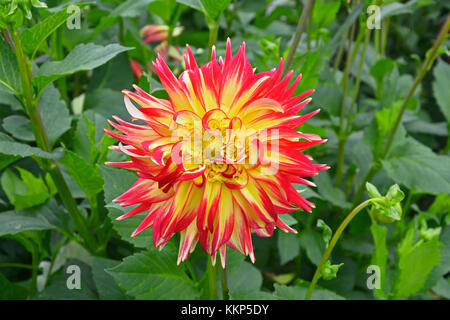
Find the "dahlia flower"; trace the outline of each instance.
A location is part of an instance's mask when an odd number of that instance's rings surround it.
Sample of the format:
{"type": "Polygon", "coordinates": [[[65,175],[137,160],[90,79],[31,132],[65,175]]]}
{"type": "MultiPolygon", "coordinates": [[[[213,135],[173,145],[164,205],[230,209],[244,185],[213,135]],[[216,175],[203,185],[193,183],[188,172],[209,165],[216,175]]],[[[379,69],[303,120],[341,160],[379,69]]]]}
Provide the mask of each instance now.
{"type": "Polygon", "coordinates": [[[311,157],[302,153],[304,149],[325,142],[316,134],[304,133],[294,130],[320,111],[319,110],[300,116],[299,112],[311,99],[305,99],[313,89],[292,98],[301,75],[288,87],[293,71],[282,77],[283,58],[277,69],[256,74],[246,57],[244,42],[237,54],[232,57],[230,40],[228,39],[225,57],[218,60],[213,47],[211,61],[202,67],[198,66],[188,45],[184,56],[186,69],[177,79],[159,55],[153,64],[170,100],[153,97],[135,85],[136,93],[123,89],[125,105],[132,118],[141,122],[132,124],[114,116],[117,123],[109,121],[110,125],[122,133],[106,129],[105,132],[119,140],[119,144],[110,148],[124,153],[130,157],[130,161],[107,164],[136,171],[139,179],[125,192],[113,201],[123,206],[138,205],[117,219],[121,220],[137,214],[144,213],[143,221],[131,235],[135,236],[152,226],[153,244],[161,249],[175,233],[180,232],[178,264],[185,260],[198,242],[215,264],[217,251],[224,267],[227,246],[255,259],[252,244],[251,231],[262,237],[271,236],[277,227],[286,232],[297,232],[280,220],[280,215],[303,209],[309,212],[314,205],[302,197],[291,184],[296,183],[313,186],[315,184],[303,178],[318,175],[318,171],[329,169],[326,165],[313,163],[311,157]],[[141,107],[136,108],[132,101],[141,107]]]}

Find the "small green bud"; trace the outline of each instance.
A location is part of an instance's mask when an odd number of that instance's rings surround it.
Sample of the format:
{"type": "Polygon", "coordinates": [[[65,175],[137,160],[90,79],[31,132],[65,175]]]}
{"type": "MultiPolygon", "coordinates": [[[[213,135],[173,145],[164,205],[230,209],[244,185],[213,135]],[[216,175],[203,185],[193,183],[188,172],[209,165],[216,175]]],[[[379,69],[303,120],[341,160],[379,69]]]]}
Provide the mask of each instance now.
{"type": "Polygon", "coordinates": [[[331,280],[337,277],[337,272],[338,272],[343,263],[336,265],[332,265],[330,261],[331,260],[327,260],[325,264],[324,264],[322,268],[321,277],[325,280],[331,280]]]}
{"type": "Polygon", "coordinates": [[[328,244],[331,239],[332,235],[332,231],[330,227],[321,219],[318,219],[317,222],[316,226],[322,230],[322,237],[326,244],[328,244]]]}
{"type": "Polygon", "coordinates": [[[379,201],[373,201],[370,213],[371,217],[376,221],[386,224],[394,222],[400,220],[402,215],[402,209],[401,202],[404,198],[404,194],[401,190],[397,184],[392,185],[387,192],[386,196],[382,196],[374,185],[367,183],[366,186],[369,195],[372,199],[375,198],[382,199],[379,201]]]}

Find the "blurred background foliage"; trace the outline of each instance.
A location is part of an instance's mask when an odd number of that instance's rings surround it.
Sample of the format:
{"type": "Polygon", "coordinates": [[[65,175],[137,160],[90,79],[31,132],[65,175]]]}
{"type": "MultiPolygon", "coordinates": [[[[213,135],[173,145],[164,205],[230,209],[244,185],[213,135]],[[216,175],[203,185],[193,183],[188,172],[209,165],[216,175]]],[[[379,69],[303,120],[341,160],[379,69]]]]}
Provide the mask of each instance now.
{"type": "MultiPolygon", "coordinates": [[[[219,0],[132,0],[48,1],[46,8],[39,7],[39,1],[23,2],[12,15],[8,4],[0,3],[3,20],[0,52],[0,299],[191,299],[208,297],[205,273],[206,255],[198,247],[186,263],[176,267],[177,239],[172,239],[161,253],[153,247],[150,229],[134,239],[130,235],[142,217],[135,217],[119,222],[113,220],[124,211],[110,201],[131,186],[135,174],[105,166],[103,162],[123,160],[120,155],[107,148],[116,141],[102,132],[113,114],[129,121],[121,91],[137,84],[157,97],[168,98],[150,64],[159,52],[178,76],[185,67],[181,56],[186,44],[191,46],[200,65],[208,61],[208,44],[216,42],[218,56],[224,56],[227,36],[231,38],[234,53],[245,40],[247,57],[258,73],[278,66],[280,57],[287,58],[299,19],[308,0],[219,0]],[[7,27],[18,31],[33,72],[31,99],[39,106],[43,125],[49,140],[47,149],[36,140],[22,83],[7,27]],[[57,194],[61,189],[45,163],[57,165],[78,208],[67,209],[57,194]],[[82,271],[82,290],[67,290],[66,266],[78,264],[82,271]],[[167,38],[146,43],[143,28],[148,25],[164,26],[167,38]],[[66,23],[77,23],[66,8],[72,3],[80,9],[80,28],[70,29],[66,23]],[[82,233],[82,224],[86,227],[93,239],[82,233]],[[80,222],[73,218],[77,211],[80,222]]],[[[450,2],[431,0],[390,1],[338,1],[316,0],[289,68],[304,75],[295,95],[315,87],[312,103],[301,113],[320,107],[321,112],[298,129],[304,132],[317,133],[329,141],[307,151],[316,161],[330,165],[332,169],[314,178],[317,188],[298,186],[299,192],[317,205],[312,213],[299,212],[285,217],[285,222],[298,230],[299,234],[286,234],[277,230],[272,238],[253,237],[256,260],[254,265],[229,248],[228,285],[231,299],[303,299],[331,235],[354,206],[364,199],[365,182],[369,180],[384,195],[392,184],[398,184],[406,196],[391,223],[365,211],[356,216],[344,233],[333,253],[326,269],[331,275],[320,280],[312,299],[450,299],[450,141],[448,137],[450,118],[450,70],[449,39],[447,35],[433,57],[428,56],[449,13],[450,2]],[[368,265],[378,265],[382,271],[380,289],[372,290],[367,287],[368,265]],[[367,29],[368,7],[372,4],[380,5],[380,29],[367,29]],[[415,90],[411,90],[427,59],[433,63],[415,90]]]]}

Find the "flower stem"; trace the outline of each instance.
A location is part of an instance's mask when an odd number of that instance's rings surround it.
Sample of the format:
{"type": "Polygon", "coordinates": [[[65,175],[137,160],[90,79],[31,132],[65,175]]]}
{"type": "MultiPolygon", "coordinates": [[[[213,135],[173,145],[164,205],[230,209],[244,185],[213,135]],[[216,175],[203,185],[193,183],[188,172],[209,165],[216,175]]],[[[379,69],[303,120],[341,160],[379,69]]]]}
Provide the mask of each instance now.
{"type": "Polygon", "coordinates": [[[217,266],[213,265],[212,261],[212,257],[209,261],[209,268],[208,272],[209,272],[208,276],[209,280],[210,298],[210,300],[218,300],[217,281],[217,266]]]}
{"type": "Polygon", "coordinates": [[[344,152],[346,139],[344,135],[345,135],[344,127],[345,109],[345,105],[347,93],[349,75],[350,71],[351,64],[352,48],[352,44],[355,31],[356,27],[356,23],[354,23],[351,28],[349,39],[347,52],[346,63],[342,84],[343,88],[342,89],[341,108],[340,113],[339,132],[338,137],[338,156],[336,172],[336,186],[340,187],[342,180],[343,175],[342,170],[344,159],[344,152]]]}
{"type": "Polygon", "coordinates": [[[361,54],[360,61],[358,68],[358,71],[355,83],[355,91],[350,108],[349,114],[349,118],[346,125],[345,134],[349,134],[349,133],[354,115],[354,109],[356,105],[356,101],[358,94],[360,86],[362,71],[364,65],[365,57],[367,49],[367,46],[370,39],[371,30],[367,28],[364,37],[364,42],[361,54]]]}
{"type": "Polygon", "coordinates": [[[219,23],[218,21],[214,21],[210,23],[209,24],[209,42],[208,46],[209,50],[208,56],[210,60],[211,59],[212,51],[212,47],[216,44],[218,35],[219,27],[219,23]]]}
{"type": "Polygon", "coordinates": [[[430,68],[433,61],[434,61],[436,53],[447,34],[450,29],[450,13],[446,20],[445,24],[440,33],[432,49],[424,63],[418,75],[417,76],[413,85],[409,91],[407,96],[403,103],[397,116],[396,121],[390,135],[382,156],[384,158],[387,154],[391,146],[396,132],[401,122],[402,117],[405,110],[416,89],[430,68]]]}
{"type": "Polygon", "coordinates": [[[229,295],[228,280],[228,276],[227,267],[225,264],[225,268],[220,268],[221,272],[221,280],[222,298],[224,300],[229,300],[229,295]]]}
{"type": "MultiPolygon", "coordinates": [[[[32,129],[38,147],[47,152],[52,151],[42,119],[40,114],[38,100],[34,98],[32,83],[32,77],[31,68],[23,51],[20,36],[17,30],[14,30],[11,35],[15,46],[15,50],[20,74],[22,83],[23,91],[24,104],[31,121],[32,129]]],[[[78,209],[77,205],[55,160],[49,161],[43,159],[40,163],[44,169],[50,174],[56,186],[61,199],[68,211],[75,225],[86,243],[87,250],[94,250],[96,241],[93,235],[90,231],[85,220],[78,209]]]]}
{"type": "MultiPolygon", "coordinates": [[[[401,106],[399,111],[394,125],[389,135],[388,140],[384,149],[381,155],[381,159],[385,159],[391,147],[396,133],[398,129],[402,119],[403,114],[416,89],[430,68],[435,58],[436,53],[446,36],[450,29],[450,14],[449,14],[444,25],[441,30],[428,56],[422,66],[414,82],[401,106]]],[[[359,202],[364,194],[365,182],[371,180],[374,176],[381,168],[374,163],[373,162],[369,171],[361,184],[355,194],[353,201],[354,204],[359,202]]]]}
{"type": "Polygon", "coordinates": [[[284,74],[285,76],[288,71],[299,42],[304,29],[305,23],[311,12],[314,4],[314,0],[308,0],[303,10],[299,20],[294,38],[284,65],[283,72],[283,76],[284,74]]]}
{"type": "Polygon", "coordinates": [[[321,275],[322,268],[328,259],[330,255],[341,235],[347,226],[351,221],[358,213],[372,202],[377,201],[382,201],[382,198],[373,198],[367,200],[360,204],[351,211],[338,228],[336,232],[333,236],[325,251],[319,264],[315,272],[304,300],[310,300],[314,289],[321,275]]]}

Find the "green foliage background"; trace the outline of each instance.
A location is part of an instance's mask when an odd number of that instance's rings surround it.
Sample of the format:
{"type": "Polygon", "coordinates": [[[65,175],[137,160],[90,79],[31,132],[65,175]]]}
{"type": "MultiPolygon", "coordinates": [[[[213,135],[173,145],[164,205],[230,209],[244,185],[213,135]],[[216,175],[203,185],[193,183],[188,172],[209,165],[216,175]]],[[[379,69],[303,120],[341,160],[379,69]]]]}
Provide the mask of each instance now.
{"type": "MultiPolygon", "coordinates": [[[[205,299],[211,296],[206,269],[207,256],[199,247],[182,266],[176,267],[178,239],[176,235],[161,252],[153,247],[150,229],[133,239],[129,236],[143,218],[135,216],[120,222],[114,220],[126,210],[110,201],[131,186],[136,178],[134,173],[105,166],[104,161],[122,161],[122,156],[107,149],[116,141],[102,132],[113,115],[129,120],[123,104],[122,89],[131,89],[134,82],[158,97],[167,97],[157,78],[146,66],[156,58],[155,48],[159,43],[144,44],[138,33],[143,26],[153,24],[184,28],[179,36],[169,37],[172,54],[190,44],[200,65],[208,60],[208,46],[217,30],[217,55],[224,55],[226,38],[231,37],[234,51],[245,40],[249,60],[259,73],[278,66],[280,57],[287,56],[305,1],[297,0],[176,0],[127,0],[64,1],[48,0],[48,8],[20,7],[11,15],[3,3],[0,7],[0,106],[0,299],[205,299]],[[48,149],[42,148],[35,136],[27,107],[27,94],[7,27],[16,29],[33,73],[30,96],[40,107],[40,116],[48,138],[48,149]],[[69,211],[58,194],[50,164],[59,167],[76,207],[69,211]],[[67,265],[81,266],[82,290],[67,290],[67,265]],[[68,29],[65,22],[73,18],[66,6],[75,4],[81,9],[80,29],[68,29]],[[145,72],[139,81],[133,75],[129,60],[136,60],[145,72]],[[93,240],[79,229],[80,223],[85,225],[93,240]]],[[[283,217],[286,223],[299,230],[299,234],[286,234],[277,230],[272,238],[253,237],[256,259],[255,265],[233,250],[228,249],[228,286],[231,299],[303,299],[332,233],[359,200],[356,195],[365,185],[365,178],[374,166],[377,170],[370,180],[384,195],[395,182],[406,195],[394,224],[383,224],[366,210],[356,216],[342,236],[327,265],[330,276],[320,280],[312,299],[450,299],[450,142],[448,135],[450,120],[450,69],[449,38],[444,39],[433,64],[413,94],[396,129],[395,121],[420,69],[449,13],[450,3],[436,0],[372,1],[350,4],[345,1],[316,0],[290,67],[304,76],[295,94],[316,88],[311,105],[304,112],[319,107],[323,110],[298,130],[319,134],[329,142],[306,151],[319,162],[328,164],[332,169],[314,178],[317,188],[298,186],[298,191],[317,206],[311,214],[300,212],[283,217]],[[381,29],[372,30],[365,47],[367,6],[375,3],[381,6],[381,29]],[[381,288],[374,290],[367,288],[368,265],[378,265],[381,271],[381,288]],[[340,178],[337,167],[340,141],[344,151],[340,178]],[[393,129],[395,134],[387,154],[382,153],[393,129]]],[[[183,61],[170,57],[167,62],[177,75],[183,70],[183,61]]]]}

